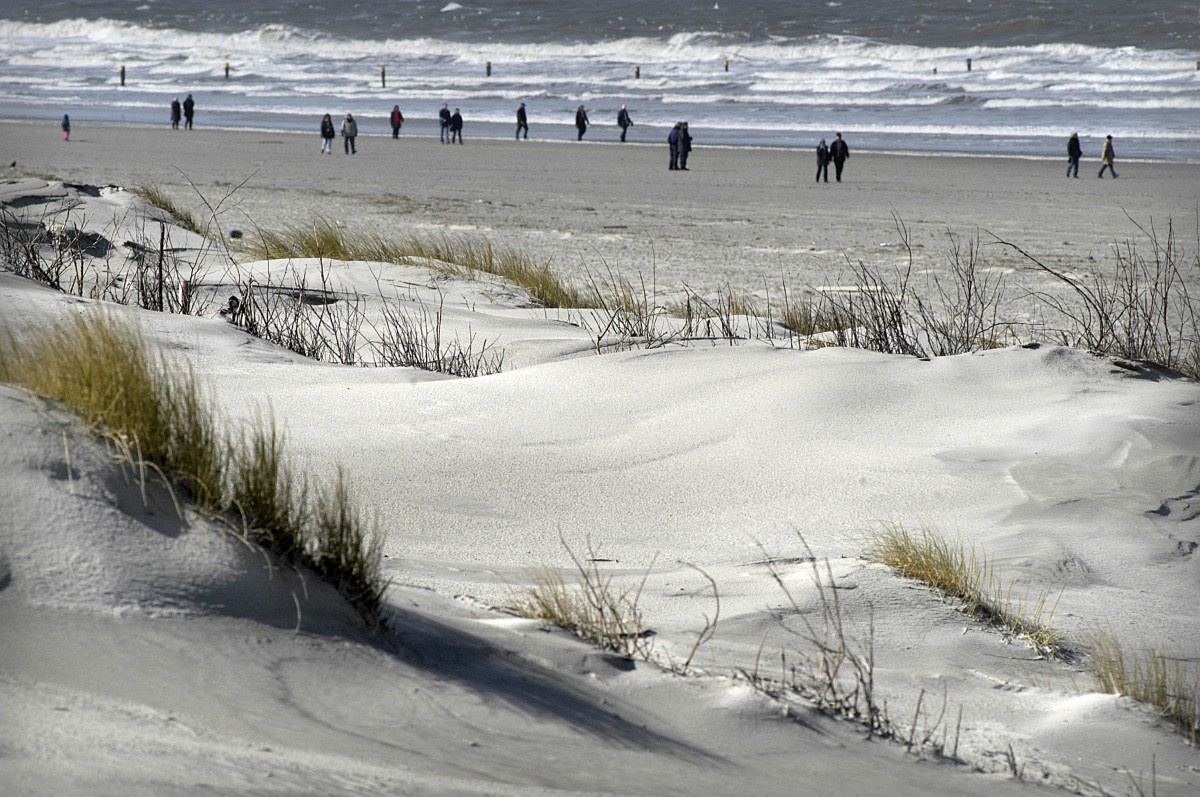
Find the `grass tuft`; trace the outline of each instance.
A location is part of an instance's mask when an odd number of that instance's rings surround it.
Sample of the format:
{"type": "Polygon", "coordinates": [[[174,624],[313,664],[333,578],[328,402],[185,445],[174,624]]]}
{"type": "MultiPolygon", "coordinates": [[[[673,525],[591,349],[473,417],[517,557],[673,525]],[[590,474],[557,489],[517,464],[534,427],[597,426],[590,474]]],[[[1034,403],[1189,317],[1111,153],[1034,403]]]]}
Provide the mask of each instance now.
{"type": "Polygon", "coordinates": [[[1014,582],[1004,584],[995,576],[991,565],[972,549],[966,549],[961,542],[951,543],[927,528],[917,538],[899,524],[888,524],[874,539],[866,554],[869,559],[892,567],[902,575],[924,583],[945,595],[960,600],[966,613],[1025,641],[1043,655],[1058,658],[1070,658],[1064,633],[1051,627],[1054,613],[1053,606],[1047,612],[1048,589],[1032,600],[1013,596],[1014,582]]]}
{"type": "Polygon", "coordinates": [[[595,549],[589,543],[586,563],[580,559],[564,540],[562,544],[572,560],[578,581],[572,585],[555,569],[544,567],[533,571],[533,583],[514,603],[511,609],[521,616],[541,620],[557,625],[603,649],[626,655],[650,659],[651,647],[638,605],[645,578],[635,587],[615,588],[612,576],[601,573],[595,549]]]}
{"type": "Polygon", "coordinates": [[[182,227],[203,237],[208,237],[208,230],[206,225],[202,224],[192,212],[178,204],[160,188],[156,186],[143,184],[128,189],[133,193],[152,205],[171,215],[182,227]]]}
{"type": "Polygon", "coordinates": [[[316,258],[405,264],[414,262],[454,276],[473,278],[481,272],[503,277],[524,288],[540,303],[548,307],[589,307],[586,295],[554,274],[547,263],[512,247],[497,247],[483,239],[448,236],[411,236],[401,239],[393,239],[373,230],[351,232],[327,217],[318,216],[306,224],[288,225],[275,230],[259,230],[243,245],[242,252],[259,259],[316,258]]]}
{"type": "Polygon", "coordinates": [[[306,478],[295,479],[283,451],[283,440],[273,424],[256,426],[234,444],[219,432],[214,408],[201,392],[191,371],[171,368],[165,357],[152,355],[143,337],[104,314],[82,315],[34,332],[26,343],[9,331],[0,338],[0,382],[12,383],[57,401],[82,417],[92,431],[109,438],[128,459],[162,473],[193,500],[202,511],[245,531],[245,535],[273,550],[288,562],[311,568],[336,587],[370,624],[377,622],[386,585],[381,569],[381,550],[377,535],[360,517],[340,471],[334,488],[316,490],[316,499],[310,500],[306,478]]]}
{"type": "Polygon", "coordinates": [[[1155,708],[1196,746],[1200,733],[1200,669],[1169,653],[1162,647],[1130,652],[1126,651],[1112,632],[1099,632],[1091,641],[1090,671],[1097,688],[1108,693],[1124,695],[1155,708]]]}

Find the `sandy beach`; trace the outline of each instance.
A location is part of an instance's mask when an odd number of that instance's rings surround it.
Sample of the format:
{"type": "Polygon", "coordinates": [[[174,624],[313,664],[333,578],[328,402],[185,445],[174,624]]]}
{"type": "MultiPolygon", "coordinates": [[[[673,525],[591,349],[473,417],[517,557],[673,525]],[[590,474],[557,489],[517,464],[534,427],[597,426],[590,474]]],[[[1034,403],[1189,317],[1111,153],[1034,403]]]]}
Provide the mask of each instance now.
{"type": "MultiPolygon", "coordinates": [[[[773,795],[796,792],[846,795],[1195,794],[1200,777],[1195,744],[1158,709],[1097,684],[1089,667],[1104,632],[1131,651],[1159,649],[1194,675],[1200,642],[1195,596],[1200,577],[1200,385],[1172,370],[1051,342],[998,346],[981,334],[962,355],[922,357],[835,346],[784,331],[743,336],[681,333],[682,319],[659,313],[662,337],[625,333],[599,310],[539,308],[524,289],[489,275],[432,271],[425,262],[248,261],[181,227],[129,191],[85,191],[69,185],[156,185],[190,208],[219,205],[222,230],[301,224],[313,215],[390,234],[475,234],[543,256],[576,278],[605,269],[697,290],[842,284],[849,260],[883,268],[905,261],[895,219],[907,226],[919,274],[944,270],[948,238],[986,229],[1069,271],[1105,266],[1112,244],[1173,220],[1186,256],[1172,255],[1191,280],[1200,165],[1116,162],[1120,180],[1064,179],[1059,161],[912,157],[854,152],[841,184],[814,185],[808,153],[696,147],[689,173],[668,172],[665,147],[480,140],[447,147],[430,138],[360,138],[358,156],[319,156],[316,136],[81,126],[67,145],[42,126],[0,123],[1,195],[9,243],[36,230],[33,246],[9,246],[0,285],[0,357],[9,358],[61,322],[107,319],[138,332],[167,374],[191,374],[231,444],[220,457],[234,463],[246,430],[270,417],[286,438],[287,454],[313,486],[344,473],[380,540],[384,631],[363,621],[331,584],[254,541],[246,515],[228,523],[183,504],[163,483],[120,463],[77,417],[15,385],[0,385],[0,716],[0,792],[39,795],[285,794],[290,795],[773,795]],[[579,560],[637,604],[638,628],[603,650],[515,606],[555,576],[575,586],[579,560]],[[987,561],[989,599],[1018,623],[1006,625],[904,575],[874,552],[880,536],[899,529],[943,539],[987,561]],[[438,372],[423,361],[382,361],[389,318],[432,319],[416,339],[488,341],[506,354],[501,372],[473,377],[438,372]],[[350,359],[304,357],[305,348],[217,308],[232,294],[276,310],[274,332],[329,311],[354,320],[350,359]],[[160,233],[190,286],[191,313],[144,310],[160,233]],[[29,278],[31,257],[91,271],[74,296],[29,278]],[[1039,623],[1060,642],[1036,646],[1028,630],[1039,623]]],[[[983,241],[985,266],[1011,277],[1013,294],[1038,285],[1015,253],[983,241]]],[[[38,375],[88,349],[77,342],[38,350],[23,373],[38,375]]],[[[66,383],[103,383],[120,370],[104,369],[66,383]]]]}
{"type": "MultiPolygon", "coordinates": [[[[705,147],[703,130],[692,131],[697,140],[688,172],[668,172],[666,145],[493,140],[472,140],[469,125],[464,146],[441,145],[433,135],[361,135],[356,156],[343,156],[340,138],[331,157],[319,155],[319,136],[204,129],[202,116],[196,131],[79,125],[65,144],[51,125],[0,122],[0,164],[17,163],[7,173],[56,178],[81,184],[156,185],[182,204],[203,211],[200,195],[213,204],[234,191],[220,224],[227,229],[299,224],[319,213],[352,228],[369,227],[396,234],[437,231],[476,233],[549,259],[560,273],[579,275],[612,269],[628,277],[654,278],[661,290],[685,284],[699,291],[725,285],[750,292],[787,282],[791,288],[841,283],[847,260],[881,266],[894,262],[900,240],[894,219],[902,220],[918,255],[935,268],[947,251],[947,232],[966,239],[978,232],[984,245],[999,237],[1054,265],[1103,261],[1115,243],[1138,235],[1131,220],[1164,229],[1169,219],[1183,232],[1195,229],[1200,196],[1200,164],[1122,162],[1117,141],[1119,180],[1097,179],[1098,153],[1086,152],[1078,180],[1064,177],[1065,160],[906,156],[857,151],[852,133],[847,135],[852,153],[841,182],[815,183],[815,157],[811,151],[705,147]]],[[[987,245],[987,262],[1003,269],[1024,265],[1010,250],[987,245]]]]}

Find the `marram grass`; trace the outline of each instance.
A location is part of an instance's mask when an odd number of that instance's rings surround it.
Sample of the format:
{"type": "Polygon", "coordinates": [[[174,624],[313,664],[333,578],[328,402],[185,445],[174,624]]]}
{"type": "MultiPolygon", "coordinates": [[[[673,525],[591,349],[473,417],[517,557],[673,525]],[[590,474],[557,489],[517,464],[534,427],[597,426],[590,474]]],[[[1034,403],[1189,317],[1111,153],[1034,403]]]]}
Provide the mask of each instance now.
{"type": "Polygon", "coordinates": [[[1044,656],[1065,657],[1068,653],[1064,634],[1052,627],[1054,608],[1047,610],[1048,590],[1031,599],[1013,596],[1014,583],[1003,584],[994,574],[992,566],[972,549],[967,550],[961,542],[951,543],[932,530],[923,529],[918,538],[898,524],[888,524],[874,538],[866,554],[869,559],[888,565],[902,575],[926,584],[945,595],[961,601],[965,612],[1018,638],[1025,640],[1044,656]]]}
{"type": "Polygon", "coordinates": [[[242,247],[243,252],[253,257],[266,260],[312,258],[393,263],[413,263],[465,278],[473,278],[480,272],[503,277],[524,288],[538,301],[548,307],[590,307],[587,296],[554,274],[549,265],[516,248],[495,246],[484,239],[448,236],[410,236],[400,239],[391,238],[373,230],[350,231],[328,218],[317,216],[308,223],[288,225],[278,229],[256,231],[242,247]]]}
{"type": "Polygon", "coordinates": [[[1108,693],[1123,695],[1153,707],[1195,746],[1200,736],[1200,666],[1169,654],[1165,648],[1157,647],[1146,650],[1127,651],[1112,632],[1099,632],[1092,638],[1090,648],[1090,671],[1097,688],[1108,693]]]}
{"type": "Polygon", "coordinates": [[[152,185],[140,185],[129,189],[133,193],[152,205],[166,212],[175,218],[183,228],[207,238],[208,232],[205,225],[199,222],[194,214],[174,201],[159,187],[152,185]]]}
{"type": "Polygon", "coordinates": [[[214,408],[201,392],[191,372],[172,369],[164,357],[152,355],[142,336],[103,313],[77,315],[71,320],[33,331],[21,341],[9,330],[0,337],[0,382],[15,384],[55,400],[82,417],[92,431],[113,440],[126,455],[161,472],[206,514],[222,520],[278,554],[287,562],[308,567],[333,584],[370,624],[377,622],[387,584],[382,574],[379,539],[354,505],[340,470],[333,488],[317,488],[312,498],[305,478],[294,478],[283,449],[283,440],[273,424],[259,424],[234,441],[219,433],[214,408]]]}
{"type": "Polygon", "coordinates": [[[532,585],[523,590],[511,604],[512,611],[521,616],[541,620],[557,625],[601,648],[630,656],[649,658],[652,644],[647,641],[639,604],[640,597],[649,569],[636,586],[615,588],[612,576],[601,572],[595,550],[589,539],[586,564],[561,537],[559,538],[572,561],[577,579],[575,584],[569,584],[564,576],[554,569],[543,567],[532,571],[532,585]]]}

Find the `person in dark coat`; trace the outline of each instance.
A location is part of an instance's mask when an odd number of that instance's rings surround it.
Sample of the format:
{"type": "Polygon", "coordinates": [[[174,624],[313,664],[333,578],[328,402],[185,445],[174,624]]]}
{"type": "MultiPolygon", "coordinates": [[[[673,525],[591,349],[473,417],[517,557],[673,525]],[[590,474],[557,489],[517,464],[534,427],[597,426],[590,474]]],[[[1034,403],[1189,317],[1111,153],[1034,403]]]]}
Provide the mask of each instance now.
{"type": "Polygon", "coordinates": [[[192,94],[188,94],[183,103],[182,108],[185,122],[184,127],[189,130],[193,129],[194,110],[195,104],[192,94]]]}
{"type": "Polygon", "coordinates": [[[820,139],[816,150],[817,162],[816,182],[821,182],[823,176],[824,182],[828,183],[828,166],[830,159],[830,153],[824,138],[820,139]]]}
{"type": "Polygon", "coordinates": [[[524,132],[524,138],[528,139],[528,127],[525,103],[521,102],[516,112],[516,119],[517,123],[516,134],[517,139],[521,139],[524,132]]]}
{"type": "Polygon", "coordinates": [[[1077,132],[1071,135],[1067,145],[1068,165],[1066,173],[1068,177],[1073,176],[1078,179],[1078,169],[1082,151],[1077,132]]]}
{"type": "Polygon", "coordinates": [[[397,139],[404,120],[404,118],[398,106],[399,105],[394,105],[390,115],[390,122],[394,139],[397,139]]]}
{"type": "Polygon", "coordinates": [[[626,108],[623,104],[617,116],[617,124],[621,127],[620,141],[625,143],[626,139],[627,129],[634,125],[626,108]]]}
{"type": "Polygon", "coordinates": [[[845,161],[850,157],[850,151],[840,132],[835,134],[835,140],[830,148],[830,156],[834,163],[836,180],[840,182],[845,161]]]}
{"type": "Polygon", "coordinates": [[[323,118],[320,125],[320,132],[322,140],[322,145],[321,150],[322,154],[332,154],[332,150],[333,142],[336,136],[336,131],[330,114],[326,113],[323,118]]]}
{"type": "Polygon", "coordinates": [[[457,107],[452,114],[450,126],[451,142],[452,144],[456,139],[459,144],[463,143],[462,133],[463,125],[463,117],[457,107]]]}
{"type": "Polygon", "coordinates": [[[680,133],[678,139],[679,170],[688,170],[687,163],[689,155],[692,149],[692,136],[690,135],[688,122],[681,122],[680,133]]]}
{"type": "Polygon", "coordinates": [[[445,144],[450,142],[450,133],[451,113],[448,108],[448,104],[444,104],[439,112],[440,134],[441,143],[445,144]]]}
{"type": "Polygon", "coordinates": [[[669,134],[667,140],[669,145],[670,155],[670,161],[669,170],[676,170],[680,167],[678,166],[679,154],[679,142],[682,123],[677,121],[669,134]]]}
{"type": "Polygon", "coordinates": [[[63,141],[69,141],[70,131],[70,124],[69,115],[65,114],[64,115],[61,122],[61,127],[63,134],[63,141]]]}
{"type": "Polygon", "coordinates": [[[170,119],[173,129],[178,129],[182,115],[181,105],[178,98],[174,98],[171,103],[170,110],[170,119]]]}
{"type": "Polygon", "coordinates": [[[581,104],[577,110],[575,122],[577,128],[578,134],[577,140],[581,141],[590,123],[586,113],[584,105],[581,104]]]}

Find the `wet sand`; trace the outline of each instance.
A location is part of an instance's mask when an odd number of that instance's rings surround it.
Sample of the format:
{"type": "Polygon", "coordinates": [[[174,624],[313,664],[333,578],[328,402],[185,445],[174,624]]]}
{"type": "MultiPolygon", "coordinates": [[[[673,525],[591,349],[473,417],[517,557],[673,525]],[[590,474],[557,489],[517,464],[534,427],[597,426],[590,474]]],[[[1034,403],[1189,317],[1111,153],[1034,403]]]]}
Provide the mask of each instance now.
{"type": "Polygon", "coordinates": [[[888,264],[906,259],[897,223],[906,227],[919,263],[946,260],[949,233],[965,241],[978,233],[988,262],[1002,268],[1020,267],[1023,259],[994,243],[993,235],[1016,244],[1050,264],[1070,266],[1105,260],[1114,243],[1139,235],[1131,219],[1163,230],[1172,219],[1185,241],[1194,234],[1200,197],[1200,164],[1126,162],[1117,159],[1118,180],[1098,179],[1096,153],[1085,153],[1080,179],[1065,178],[1065,160],[912,156],[856,151],[853,137],[842,183],[816,183],[812,151],[705,147],[701,129],[686,173],[667,171],[667,145],[471,139],[468,127],[466,145],[443,145],[429,135],[359,136],[357,156],[344,156],[340,139],[332,156],[320,155],[318,135],[265,132],[79,125],[65,144],[55,125],[0,122],[0,176],[40,176],[87,184],[154,185],[205,215],[203,201],[223,207],[219,222],[226,229],[301,223],[318,213],[354,228],[373,227],[394,235],[435,231],[477,233],[550,259],[554,268],[568,274],[612,270],[669,288],[685,283],[699,291],[725,284],[750,291],[787,282],[789,286],[821,285],[846,279],[846,263],[888,264]]]}

